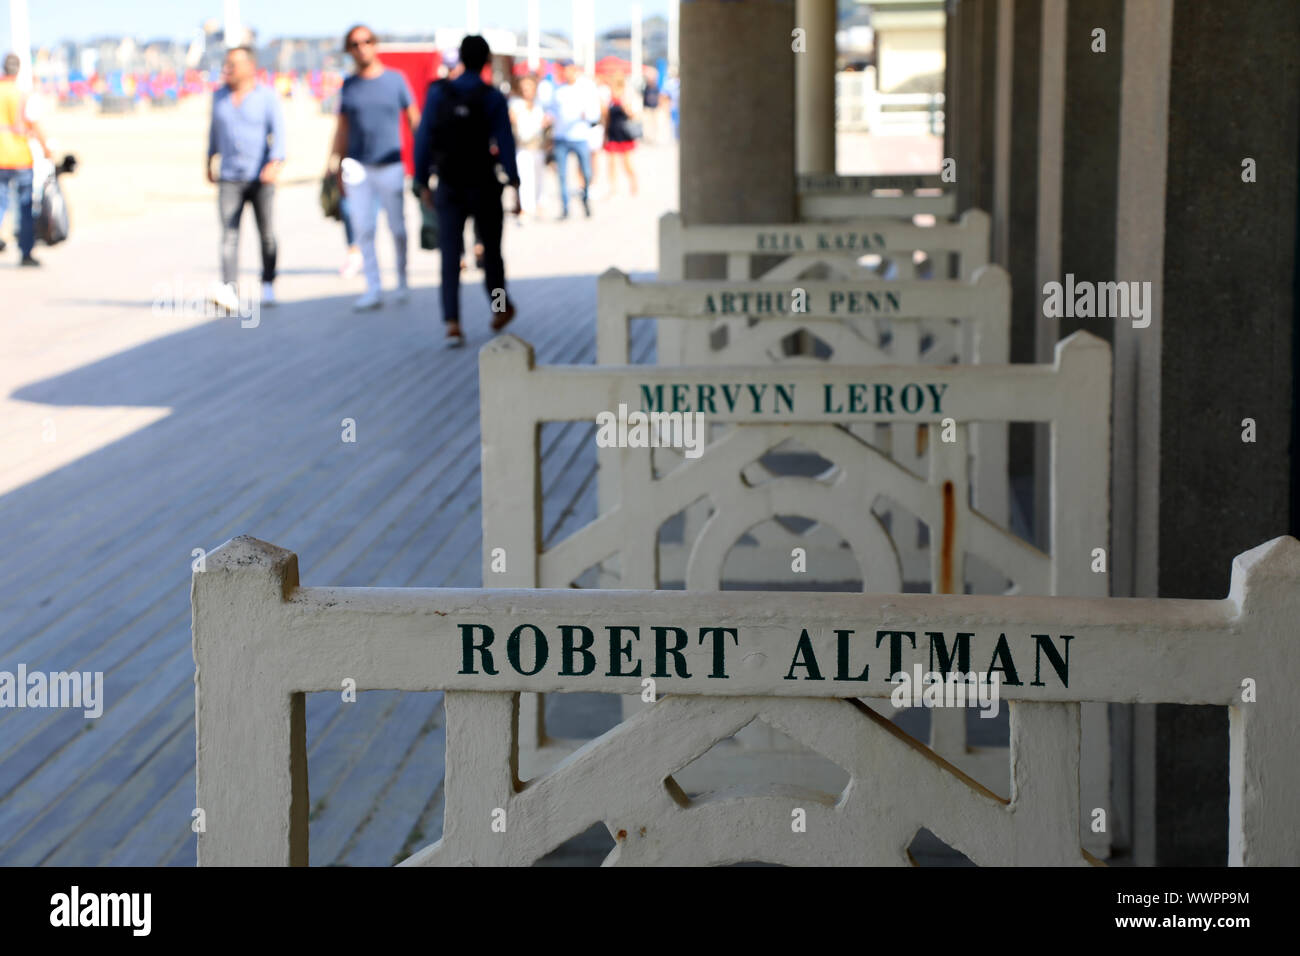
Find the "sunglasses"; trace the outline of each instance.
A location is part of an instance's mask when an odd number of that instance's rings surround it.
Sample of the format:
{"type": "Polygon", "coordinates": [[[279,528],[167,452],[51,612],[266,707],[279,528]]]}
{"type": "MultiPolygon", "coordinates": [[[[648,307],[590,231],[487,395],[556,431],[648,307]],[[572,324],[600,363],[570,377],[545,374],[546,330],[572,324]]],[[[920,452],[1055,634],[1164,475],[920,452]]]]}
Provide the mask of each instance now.
{"type": "Polygon", "coordinates": [[[363,39],[350,41],[347,48],[352,49],[359,48],[362,46],[370,46],[375,45],[376,41],[373,37],[363,39]]]}

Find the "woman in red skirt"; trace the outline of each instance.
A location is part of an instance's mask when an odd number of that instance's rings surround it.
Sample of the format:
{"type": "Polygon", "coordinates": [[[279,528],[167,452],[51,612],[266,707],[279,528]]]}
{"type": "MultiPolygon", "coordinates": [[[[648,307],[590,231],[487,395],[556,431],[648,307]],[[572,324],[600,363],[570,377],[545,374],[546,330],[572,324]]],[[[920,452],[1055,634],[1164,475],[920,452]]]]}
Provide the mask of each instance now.
{"type": "Polygon", "coordinates": [[[604,109],[602,119],[605,130],[604,152],[607,153],[611,196],[615,192],[616,178],[616,162],[621,159],[621,164],[627,176],[631,195],[637,195],[637,180],[632,161],[632,154],[636,146],[636,139],[639,134],[629,113],[623,104],[626,80],[621,75],[613,78],[611,85],[611,99],[604,109]]]}

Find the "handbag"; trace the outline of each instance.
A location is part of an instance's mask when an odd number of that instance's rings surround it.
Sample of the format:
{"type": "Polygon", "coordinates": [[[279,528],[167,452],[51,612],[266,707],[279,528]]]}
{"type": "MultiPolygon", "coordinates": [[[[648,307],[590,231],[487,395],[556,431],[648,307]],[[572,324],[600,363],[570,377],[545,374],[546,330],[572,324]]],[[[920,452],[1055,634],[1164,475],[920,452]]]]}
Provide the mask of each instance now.
{"type": "Polygon", "coordinates": [[[420,247],[424,250],[439,250],[440,233],[436,211],[421,204],[421,215],[422,219],[420,233],[420,247]]]}
{"type": "Polygon", "coordinates": [[[322,180],[320,196],[320,203],[323,213],[326,218],[338,220],[342,219],[340,205],[342,197],[341,189],[336,174],[332,173],[326,173],[322,180]]]}

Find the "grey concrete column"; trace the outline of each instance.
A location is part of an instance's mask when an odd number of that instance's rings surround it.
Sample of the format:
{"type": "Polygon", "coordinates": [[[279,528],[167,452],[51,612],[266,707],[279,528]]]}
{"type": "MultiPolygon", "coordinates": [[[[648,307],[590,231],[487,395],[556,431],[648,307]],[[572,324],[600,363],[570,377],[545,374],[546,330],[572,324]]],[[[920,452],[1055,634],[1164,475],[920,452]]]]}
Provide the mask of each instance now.
{"type": "MultiPolygon", "coordinates": [[[[791,44],[795,18],[794,0],[684,0],[680,7],[680,71],[682,95],[680,118],[680,209],[685,223],[793,222],[796,217],[795,170],[795,57],[791,44]]],[[[688,278],[720,277],[726,273],[723,256],[690,257],[685,273],[688,278]]]]}
{"type": "MultiPolygon", "coordinates": [[[[1120,92],[1123,57],[1124,0],[1089,0],[1085,3],[1071,2],[1067,7],[1065,115],[1062,168],[1061,274],[1055,278],[1062,281],[1066,272],[1091,282],[1114,281],[1115,264],[1115,226],[1119,141],[1120,92]],[[1104,30],[1105,52],[1093,51],[1096,30],[1104,30]]],[[[1081,328],[1112,341],[1114,323],[1106,318],[1061,319],[1059,333],[1062,338],[1081,328]]]]}
{"type": "Polygon", "coordinates": [[[794,17],[794,0],[686,0],[680,5],[681,100],[680,201],[685,223],[791,222],[795,217],[795,156],[794,54],[791,45],[794,17]]]}
{"type": "MultiPolygon", "coordinates": [[[[1292,446],[1295,394],[1295,325],[1297,318],[1297,172],[1300,149],[1300,63],[1296,56],[1300,8],[1293,0],[1259,0],[1245,8],[1232,4],[1199,4],[1180,1],[1174,3],[1170,71],[1160,376],[1158,589],[1161,597],[1221,597],[1227,593],[1232,556],[1294,528],[1292,446]],[[1257,182],[1242,181],[1242,161],[1249,157],[1257,163],[1257,182]],[[1242,419],[1256,421],[1257,442],[1242,443],[1242,419]]],[[[1161,706],[1156,710],[1156,860],[1162,864],[1223,863],[1226,857],[1227,721],[1223,708],[1161,706]]]]}
{"type": "MultiPolygon", "coordinates": [[[[1019,364],[1036,361],[1035,342],[1041,310],[1036,271],[1038,217],[1040,86],[1043,10],[1041,0],[1015,0],[1012,14],[1011,89],[1006,197],[1006,257],[999,260],[1009,271],[1012,285],[1011,360],[1019,364]]],[[[1009,468],[1013,482],[1023,483],[1033,474],[1033,428],[1026,424],[1015,424],[1009,432],[1009,468]]]]}
{"type": "Polygon", "coordinates": [[[795,55],[796,123],[796,168],[798,173],[835,173],[836,167],[835,94],[836,56],[835,36],[837,24],[835,0],[796,0],[795,27],[804,30],[805,52],[795,55]]]}
{"type": "MultiPolygon", "coordinates": [[[[1125,9],[1116,208],[1115,273],[1117,281],[1150,281],[1153,303],[1150,327],[1136,330],[1129,321],[1114,326],[1110,578],[1112,595],[1156,597],[1160,402],[1158,390],[1145,391],[1143,383],[1158,383],[1163,322],[1161,313],[1169,114],[1169,62],[1174,0],[1127,0],[1125,9]]],[[[1125,822],[1116,842],[1129,848],[1135,864],[1155,865],[1155,705],[1140,705],[1129,708],[1112,708],[1115,757],[1112,766],[1116,789],[1116,814],[1125,822]]]]}
{"type": "Polygon", "coordinates": [[[959,21],[961,5],[959,0],[946,0],[945,9],[945,65],[943,85],[945,118],[943,156],[947,158],[957,156],[957,139],[955,118],[959,96],[959,84],[954,81],[960,72],[960,46],[957,41],[960,29],[959,21]]]}
{"type": "Polygon", "coordinates": [[[996,40],[997,0],[959,0],[956,21],[957,72],[954,77],[954,105],[946,117],[957,125],[954,157],[957,161],[957,193],[959,209],[978,208],[989,210],[993,183],[994,116],[996,65],[996,40]]]}
{"type": "MultiPolygon", "coordinates": [[[[1035,264],[1035,285],[1031,293],[1035,304],[1035,360],[1040,363],[1051,362],[1058,335],[1057,319],[1042,316],[1040,291],[1046,282],[1058,280],[1061,273],[1062,201],[1063,154],[1065,115],[1067,24],[1067,0],[1043,0],[1039,25],[1040,45],[1039,58],[1037,200],[1035,264]]],[[[1034,518],[1035,541],[1042,548],[1049,548],[1050,498],[1047,477],[1050,473],[1050,443],[1048,429],[1042,426],[1033,426],[1035,459],[1034,518]]]]}

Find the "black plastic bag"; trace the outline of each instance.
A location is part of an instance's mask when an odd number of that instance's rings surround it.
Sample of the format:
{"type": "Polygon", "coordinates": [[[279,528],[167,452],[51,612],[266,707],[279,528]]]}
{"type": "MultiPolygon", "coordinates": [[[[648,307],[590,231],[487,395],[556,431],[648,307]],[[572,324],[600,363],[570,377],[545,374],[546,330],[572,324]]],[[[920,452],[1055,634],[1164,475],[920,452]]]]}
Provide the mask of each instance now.
{"type": "Polygon", "coordinates": [[[57,175],[52,174],[43,183],[40,194],[40,211],[35,223],[36,237],[47,245],[53,246],[67,239],[70,231],[70,223],[67,205],[58,182],[57,175]]]}

